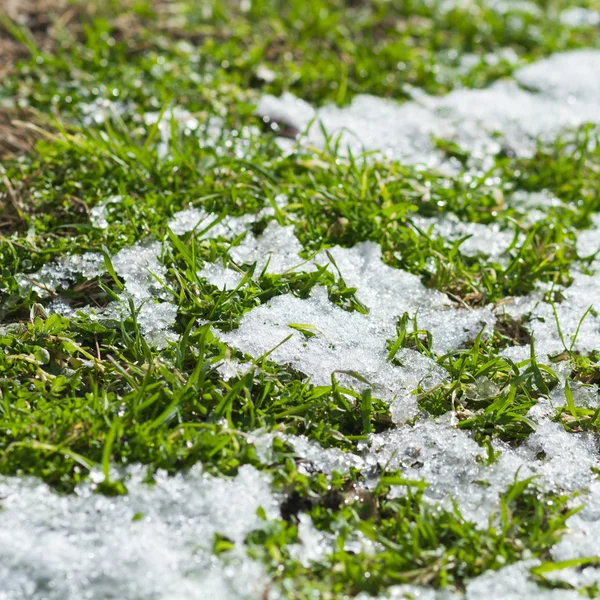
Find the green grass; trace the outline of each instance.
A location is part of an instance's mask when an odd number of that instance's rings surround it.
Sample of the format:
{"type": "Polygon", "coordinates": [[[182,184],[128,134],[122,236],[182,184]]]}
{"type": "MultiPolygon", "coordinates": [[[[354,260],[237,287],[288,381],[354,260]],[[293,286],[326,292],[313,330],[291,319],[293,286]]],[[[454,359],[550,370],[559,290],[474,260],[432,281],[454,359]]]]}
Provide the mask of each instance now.
{"type": "MultiPolygon", "coordinates": [[[[338,158],[333,139],[326,150],[305,149],[282,155],[274,136],[252,112],[261,94],[289,91],[310,102],[345,104],[361,92],[405,100],[412,85],[436,95],[461,87],[484,87],[521,65],[560,50],[598,46],[597,31],[591,27],[569,28],[555,17],[569,1],[536,1],[541,17],[516,9],[504,17],[480,2],[443,12],[435,2],[254,1],[246,12],[238,3],[130,2],[119,16],[116,3],[74,4],[77,26],[60,25],[52,32],[52,51],[40,51],[25,27],[3,20],[0,25],[28,48],[29,55],[0,78],[0,112],[23,109],[40,138],[33,153],[2,156],[0,170],[0,474],[39,476],[60,493],[69,493],[95,469],[105,473],[97,491],[116,495],[127,492],[122,468],[135,463],[147,465],[149,482],[157,468],[176,474],[199,462],[211,473],[231,476],[245,463],[269,472],[292,513],[249,536],[248,551],[262,560],[290,598],[309,598],[381,592],[395,583],[408,582],[462,590],[471,577],[531,555],[550,561],[549,549],[561,535],[568,512],[564,495],[546,496],[529,481],[514,483],[502,498],[501,511],[482,532],[455,510],[434,510],[424,498],[422,482],[403,482],[401,473],[383,474],[367,493],[363,474],[302,476],[296,468],[294,452],[276,439],[271,462],[262,462],[247,435],[257,429],[304,435],[324,447],[357,452],[369,434],[393,427],[386,402],[338,384],[315,386],[292,367],[230,349],[210,330],[232,331],[248,311],[283,293],[306,298],[316,285],[326,288],[330,301],[347,311],[368,311],[342,277],[327,270],[269,275],[243,266],[244,285],[228,292],[216,289],[197,274],[204,263],[226,258],[231,247],[241,242],[173,235],[167,224],[175,212],[193,205],[222,217],[257,213],[265,207],[278,208],[252,225],[257,234],[272,220],[293,226],[307,259],[319,250],[371,241],[380,245],[385,263],[417,275],[425,285],[445,293],[457,305],[479,307],[531,292],[540,284],[570,285],[573,268],[588,269],[592,259],[576,254],[577,235],[600,209],[597,180],[600,149],[598,130],[589,126],[539,149],[531,160],[498,155],[488,173],[451,177],[393,162],[338,158]],[[23,293],[16,278],[62,256],[92,251],[111,254],[148,238],[163,242],[164,289],[178,310],[174,329],[180,340],[159,351],[141,336],[135,312],[115,324],[100,322],[81,312],[67,318],[48,313],[49,297],[34,288],[23,293]],[[451,213],[466,221],[499,225],[515,236],[505,261],[461,253],[461,241],[451,243],[415,226],[414,216],[434,217],[451,213]],[[160,158],[157,127],[144,125],[143,114],[177,105],[191,111],[202,124],[215,115],[224,119],[224,133],[208,146],[174,128],[167,158],[160,158]],[[322,562],[304,566],[291,556],[288,546],[297,539],[297,513],[308,512],[317,528],[338,540],[322,562]],[[515,190],[548,191],[562,200],[535,223],[506,201],[515,190]],[[95,124],[84,123],[85,104],[99,97],[125,104],[123,114],[95,124]],[[379,544],[376,554],[347,552],[342,543],[358,532],[379,544]],[[90,210],[114,194],[107,230],[90,226],[90,210]],[[227,359],[249,362],[243,375],[226,380],[216,367],[227,359]],[[476,54],[472,68],[459,69],[464,53],[476,54]],[[390,486],[406,486],[407,496],[390,497],[390,486]],[[273,81],[261,79],[262,66],[273,71],[273,81]],[[242,159],[231,150],[236,142],[246,149],[242,159]],[[274,201],[282,193],[289,199],[282,209],[274,201]]],[[[558,384],[553,367],[539,363],[525,323],[499,319],[495,331],[441,357],[431,350],[431,335],[405,314],[387,348],[392,362],[401,347],[420,351],[446,370],[449,380],[432,389],[417,389],[419,406],[433,417],[452,412],[494,460],[493,439],[517,446],[534,430],[526,412],[558,384]],[[517,365],[498,353],[509,345],[531,346],[531,359],[517,365]],[[482,378],[489,382],[489,394],[475,388],[482,378]]],[[[108,303],[121,286],[117,276],[80,279],[58,293],[75,308],[108,303]]],[[[570,432],[600,429],[599,411],[574,406],[568,396],[556,416],[570,432]]],[[[598,383],[598,357],[568,354],[573,382],[598,383]]],[[[463,160],[464,150],[440,141],[439,149],[463,160]]],[[[231,544],[217,538],[214,551],[225,555],[231,544]]],[[[296,328],[311,336],[309,323],[296,328]]]]}
{"type": "Polygon", "coordinates": [[[405,480],[398,472],[383,473],[375,489],[362,488],[359,474],[343,477],[335,475],[330,479],[318,476],[309,480],[292,471],[285,484],[293,491],[285,518],[249,536],[250,553],[266,562],[289,598],[333,598],[365,592],[377,595],[390,586],[406,583],[463,589],[465,581],[489,569],[497,569],[519,560],[526,553],[533,558],[549,558],[548,550],[560,537],[567,518],[579,510],[568,510],[566,496],[544,496],[536,490],[530,479],[516,480],[501,497],[499,513],[492,516],[487,529],[480,529],[464,519],[457,508],[449,509],[433,508],[422,498],[426,483],[405,480]],[[297,541],[298,515],[308,511],[317,530],[330,535],[332,539],[329,551],[324,550],[325,557],[307,566],[294,558],[286,546],[297,541]],[[364,550],[345,550],[347,542],[362,540],[364,550]],[[389,498],[393,486],[405,488],[405,495],[389,498]]]}

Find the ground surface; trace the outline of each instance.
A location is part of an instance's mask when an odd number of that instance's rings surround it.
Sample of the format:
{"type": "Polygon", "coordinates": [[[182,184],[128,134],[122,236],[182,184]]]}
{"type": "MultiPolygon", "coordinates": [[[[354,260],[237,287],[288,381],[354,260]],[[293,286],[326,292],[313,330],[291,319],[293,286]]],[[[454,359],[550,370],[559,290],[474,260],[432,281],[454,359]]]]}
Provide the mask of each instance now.
{"type": "Polygon", "coordinates": [[[591,598],[600,596],[600,395],[600,316],[600,160],[600,6],[595,0],[366,2],[346,0],[206,2],[4,2],[0,15],[0,599],[391,598],[591,598]]]}

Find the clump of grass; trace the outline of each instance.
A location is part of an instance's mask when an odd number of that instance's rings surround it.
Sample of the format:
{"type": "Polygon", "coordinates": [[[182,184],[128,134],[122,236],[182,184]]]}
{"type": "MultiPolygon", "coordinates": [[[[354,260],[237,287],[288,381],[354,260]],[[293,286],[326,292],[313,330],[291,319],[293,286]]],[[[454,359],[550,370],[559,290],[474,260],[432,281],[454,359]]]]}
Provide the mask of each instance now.
{"type": "Polygon", "coordinates": [[[425,483],[405,480],[400,473],[390,472],[382,474],[376,486],[364,487],[359,474],[307,477],[299,475],[290,463],[287,476],[282,483],[295,494],[282,507],[282,521],[265,524],[265,528],[250,535],[247,540],[250,554],[264,561],[289,598],[354,596],[362,592],[380,594],[393,585],[407,583],[463,590],[467,580],[489,569],[497,569],[520,560],[525,555],[547,559],[552,545],[561,537],[566,519],[579,509],[567,508],[568,496],[543,495],[536,489],[532,479],[515,480],[501,496],[498,513],[491,517],[488,527],[481,529],[463,518],[458,509],[448,510],[430,506],[424,497],[425,483]],[[297,541],[298,513],[309,513],[315,528],[329,536],[331,546],[323,549],[324,556],[306,566],[294,558],[288,546],[297,541]],[[390,490],[397,485],[406,489],[405,494],[390,496],[390,490]],[[361,541],[374,544],[373,550],[360,550],[361,541]]]}
{"type": "Polygon", "coordinates": [[[450,376],[450,382],[420,391],[418,398],[421,407],[433,415],[440,415],[453,409],[458,417],[460,428],[472,430],[477,440],[483,444],[491,437],[497,437],[507,442],[518,444],[535,430],[535,424],[528,418],[527,413],[540,397],[547,397],[558,382],[557,374],[548,366],[537,362],[533,341],[529,342],[531,349],[530,359],[518,364],[497,354],[497,333],[484,339],[481,332],[470,347],[451,352],[438,358],[438,362],[447,370],[450,376]]]}

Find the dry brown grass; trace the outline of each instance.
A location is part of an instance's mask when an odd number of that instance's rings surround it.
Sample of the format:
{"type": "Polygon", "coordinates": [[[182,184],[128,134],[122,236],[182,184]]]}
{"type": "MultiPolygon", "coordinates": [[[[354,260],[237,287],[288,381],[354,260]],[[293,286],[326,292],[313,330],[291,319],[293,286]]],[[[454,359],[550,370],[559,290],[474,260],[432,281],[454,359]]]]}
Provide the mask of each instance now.
{"type": "MultiPolygon", "coordinates": [[[[56,34],[59,28],[67,27],[77,13],[76,9],[68,4],[67,0],[0,0],[0,15],[24,28],[31,36],[37,47],[43,52],[51,52],[56,42],[56,34]]],[[[11,72],[16,62],[28,56],[28,49],[14,38],[0,22],[0,55],[2,59],[0,63],[0,83],[5,76],[11,72]]]]}
{"type": "MultiPolygon", "coordinates": [[[[16,62],[28,58],[30,51],[27,46],[16,39],[10,31],[9,22],[20,27],[41,52],[52,52],[57,42],[57,34],[60,29],[65,29],[76,22],[77,12],[66,0],[0,0],[0,87],[5,78],[14,72],[16,62]]],[[[29,125],[37,122],[32,111],[23,109],[2,107],[0,111],[0,158],[32,151],[39,134],[29,125]]]]}
{"type": "Polygon", "coordinates": [[[32,112],[24,109],[14,109],[2,108],[0,111],[0,157],[29,152],[33,150],[35,142],[39,137],[39,133],[34,128],[27,126],[31,123],[35,123],[36,120],[32,112]]]}
{"type": "MultiPolygon", "coordinates": [[[[84,34],[83,23],[100,14],[112,23],[114,36],[134,38],[146,23],[127,9],[131,0],[123,0],[119,11],[114,11],[102,0],[0,0],[0,87],[8,75],[15,73],[16,63],[29,57],[30,51],[27,45],[16,39],[11,30],[16,25],[39,51],[52,54],[62,39],[82,39],[84,34]]],[[[31,151],[43,126],[32,111],[14,108],[0,107],[0,159],[31,151]]],[[[159,17],[154,25],[171,23],[175,17],[173,13],[173,4],[164,0],[156,0],[152,6],[159,17]]]]}

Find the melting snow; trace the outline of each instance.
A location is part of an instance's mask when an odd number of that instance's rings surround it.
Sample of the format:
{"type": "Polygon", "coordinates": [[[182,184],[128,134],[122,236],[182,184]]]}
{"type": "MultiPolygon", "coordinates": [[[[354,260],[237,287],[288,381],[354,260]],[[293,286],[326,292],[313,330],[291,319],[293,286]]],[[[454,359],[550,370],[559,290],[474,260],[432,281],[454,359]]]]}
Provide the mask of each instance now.
{"type": "Polygon", "coordinates": [[[225,268],[221,261],[217,263],[206,263],[199,273],[199,275],[207,280],[210,284],[215,286],[220,289],[231,290],[235,289],[241,282],[244,275],[231,268],[225,268]]]}
{"type": "Polygon", "coordinates": [[[80,488],[76,495],[60,496],[53,493],[44,485],[30,479],[0,478],[0,564],[0,600],[28,600],[35,598],[50,600],[106,600],[112,598],[171,600],[194,600],[201,597],[224,599],[260,598],[269,586],[261,566],[245,557],[243,542],[245,534],[262,526],[256,510],[261,506],[270,518],[278,517],[278,503],[270,490],[268,479],[250,467],[242,467],[236,479],[217,479],[204,474],[198,466],[184,476],[170,477],[160,472],[153,487],[143,483],[144,468],[133,469],[128,496],[108,497],[94,494],[89,486],[80,488]],[[211,552],[215,533],[227,536],[237,545],[231,556],[221,561],[211,552]]]}
{"type": "Polygon", "coordinates": [[[571,590],[550,589],[538,586],[529,576],[529,570],[538,564],[536,561],[524,561],[504,568],[496,572],[488,572],[467,584],[466,600],[483,600],[487,599],[520,600],[525,598],[533,600],[581,600],[581,596],[577,591],[571,590]]]}
{"type": "Polygon", "coordinates": [[[515,298],[513,302],[505,304],[498,310],[516,318],[526,318],[524,326],[531,332],[535,340],[538,357],[543,361],[552,356],[563,352],[565,348],[587,353],[600,348],[600,320],[596,315],[600,308],[600,278],[599,274],[591,275],[574,272],[572,285],[560,291],[565,299],[553,305],[544,301],[542,292],[535,292],[528,296],[515,298]],[[564,346],[558,334],[557,319],[564,338],[564,346]]]}
{"type": "Polygon", "coordinates": [[[231,240],[248,231],[252,225],[259,221],[265,216],[269,216],[273,213],[268,207],[255,214],[249,214],[238,217],[226,216],[220,220],[218,215],[206,212],[203,208],[189,208],[174,214],[168,225],[173,232],[178,235],[182,235],[195,230],[198,233],[206,230],[201,237],[206,238],[216,238],[220,237],[231,240]]]}
{"type": "Polygon", "coordinates": [[[454,214],[449,214],[442,217],[427,218],[418,216],[412,218],[413,224],[427,233],[430,229],[435,237],[442,237],[452,242],[466,237],[465,241],[460,244],[460,253],[468,256],[485,255],[492,259],[499,260],[512,244],[515,235],[510,229],[502,230],[498,224],[486,225],[479,223],[467,223],[460,221],[454,214]]]}
{"type": "Polygon", "coordinates": [[[104,261],[101,254],[88,252],[81,255],[68,255],[61,257],[55,262],[46,263],[37,273],[17,275],[17,280],[23,294],[33,287],[41,298],[52,294],[59,288],[66,288],[76,282],[78,276],[88,279],[96,277],[104,271],[104,261]]]}
{"type": "Polygon", "coordinates": [[[263,233],[257,237],[249,232],[240,245],[232,247],[229,253],[234,262],[241,264],[245,263],[250,264],[256,262],[256,273],[260,274],[266,266],[269,273],[281,274],[307,262],[298,255],[304,249],[295,236],[292,226],[284,227],[279,226],[276,221],[271,221],[263,233]]]}
{"type": "MultiPolygon", "coordinates": [[[[124,248],[112,257],[112,264],[119,277],[124,280],[124,293],[120,293],[120,300],[109,304],[103,308],[85,307],[82,311],[99,320],[120,320],[130,316],[129,300],[133,302],[141,332],[146,336],[149,342],[160,348],[176,337],[169,330],[174,323],[177,313],[177,306],[167,301],[156,302],[157,298],[165,301],[168,297],[160,282],[165,280],[166,270],[159,259],[162,247],[159,242],[153,241],[124,248]]],[[[36,273],[17,276],[22,293],[34,288],[40,297],[49,296],[74,284],[79,278],[92,279],[102,275],[106,270],[103,256],[98,253],[86,253],[82,255],[68,255],[45,265],[36,273]]],[[[74,312],[59,299],[48,307],[69,316],[74,312]]]]}
{"type": "MultiPolygon", "coordinates": [[[[362,469],[368,464],[366,460],[358,455],[335,448],[324,449],[317,443],[301,435],[296,436],[278,432],[267,432],[258,430],[249,435],[249,440],[254,446],[258,456],[262,462],[272,461],[272,443],[274,439],[278,438],[290,444],[300,459],[299,468],[301,472],[308,473],[319,471],[330,475],[335,471],[346,474],[350,468],[362,469]]],[[[372,460],[371,466],[375,465],[376,461],[372,460]]]]}
{"type": "Polygon", "coordinates": [[[451,509],[450,499],[454,498],[464,516],[482,527],[486,526],[491,512],[498,509],[500,494],[512,483],[518,472],[519,480],[534,475],[539,476],[538,484],[549,490],[574,492],[589,486],[592,470],[599,465],[594,437],[588,434],[575,435],[565,431],[561,424],[544,419],[540,420],[535,431],[522,446],[515,450],[501,443],[495,443],[495,449],[501,451],[500,456],[488,466],[485,460],[485,450],[474,441],[468,433],[456,428],[447,416],[436,420],[424,420],[411,427],[407,426],[372,436],[368,452],[383,466],[401,469],[408,479],[425,479],[430,485],[425,494],[430,500],[451,509]],[[544,460],[536,459],[543,452],[544,460]]]}
{"type": "Polygon", "coordinates": [[[90,210],[90,220],[93,227],[101,229],[107,229],[109,224],[108,219],[110,212],[110,205],[118,203],[122,201],[122,196],[112,196],[99,203],[90,210]]]}
{"type": "Polygon", "coordinates": [[[185,109],[177,106],[172,106],[162,114],[158,112],[144,113],[143,118],[145,126],[152,126],[157,124],[159,134],[158,155],[160,159],[167,158],[169,154],[169,147],[174,130],[185,135],[194,135],[198,140],[200,147],[213,149],[218,156],[232,153],[238,158],[244,158],[252,148],[252,142],[258,133],[258,129],[254,127],[242,127],[240,131],[227,129],[223,118],[213,115],[209,116],[202,121],[185,109]]]}
{"type": "Polygon", "coordinates": [[[256,109],[259,115],[288,123],[300,131],[305,131],[308,142],[321,146],[324,142],[320,124],[331,135],[342,138],[340,146],[356,155],[364,151],[381,151],[387,158],[430,167],[440,166],[445,160],[436,149],[432,138],[451,140],[480,159],[508,148],[520,156],[533,156],[538,141],[552,141],[564,130],[589,122],[600,123],[600,50],[575,50],[550,57],[517,70],[514,81],[500,81],[483,90],[456,90],[443,97],[433,97],[419,93],[413,101],[402,104],[373,96],[358,95],[347,108],[328,105],[317,110],[288,93],[280,97],[264,96],[256,109]],[[526,91],[520,85],[533,90],[526,91]]]}
{"type": "Polygon", "coordinates": [[[600,12],[588,8],[578,7],[572,7],[561,12],[560,17],[561,23],[568,26],[575,27],[591,27],[600,25],[600,12]]]}
{"type": "MultiPolygon", "coordinates": [[[[538,565],[540,561],[532,560],[518,562],[496,571],[490,571],[470,581],[466,587],[465,594],[454,593],[444,590],[438,591],[428,588],[411,585],[401,585],[392,587],[385,596],[378,596],[376,600],[512,600],[579,600],[583,597],[576,591],[544,588],[534,583],[529,576],[530,569],[538,565]]],[[[357,600],[371,600],[373,597],[365,593],[357,596],[357,600]]]]}
{"type": "Polygon", "coordinates": [[[158,154],[159,158],[163,158],[167,156],[169,152],[169,144],[172,136],[173,126],[187,134],[197,130],[200,125],[199,121],[188,111],[179,107],[172,107],[162,114],[158,112],[152,112],[144,114],[144,123],[148,126],[157,125],[160,141],[158,145],[158,154]]]}
{"type": "MultiPolygon", "coordinates": [[[[430,359],[412,350],[404,349],[396,355],[396,365],[388,361],[388,342],[395,340],[396,319],[405,312],[418,315],[418,326],[432,332],[434,350],[441,352],[457,347],[475,337],[484,326],[493,324],[494,319],[489,309],[470,310],[453,308],[445,295],[425,288],[416,276],[383,264],[379,246],[372,243],[361,243],[350,249],[332,248],[330,253],[347,285],[357,288],[356,295],[369,309],[369,314],[351,313],[331,304],[324,289],[316,288],[308,299],[301,299],[289,294],[276,297],[243,316],[238,329],[229,333],[217,333],[222,340],[257,358],[277,347],[269,357],[278,362],[290,364],[310,377],[315,385],[329,385],[333,372],[345,384],[360,388],[359,379],[347,372],[356,373],[374,386],[377,394],[391,401],[398,395],[410,400],[408,393],[421,383],[426,386],[434,385],[444,377],[444,372],[430,359]],[[297,329],[307,325],[310,329],[309,336],[297,329]]],[[[313,261],[303,262],[296,253],[301,249],[290,228],[281,228],[273,222],[258,241],[253,237],[246,247],[233,248],[230,254],[240,262],[269,261],[267,271],[276,273],[291,269],[297,265],[305,269],[314,268],[313,261]]],[[[313,259],[315,263],[327,264],[334,270],[324,252],[313,259]]],[[[401,407],[397,407],[398,414],[402,413],[401,407]]]]}
{"type": "Polygon", "coordinates": [[[80,103],[78,107],[82,114],[82,121],[83,125],[88,126],[102,124],[108,119],[112,119],[119,118],[132,109],[131,103],[116,102],[108,99],[100,98],[95,98],[92,102],[86,103],[80,103]]]}
{"type": "Polygon", "coordinates": [[[312,383],[316,385],[329,385],[333,372],[344,385],[361,387],[358,380],[347,372],[355,372],[372,384],[377,395],[391,399],[402,390],[412,390],[424,379],[432,385],[438,382],[442,374],[434,361],[408,349],[398,352],[397,359],[408,366],[394,366],[386,360],[387,353],[384,337],[378,323],[359,313],[349,313],[330,303],[325,290],[316,289],[308,300],[300,299],[290,295],[279,296],[247,313],[242,319],[238,330],[230,333],[216,333],[223,341],[257,358],[276,348],[269,356],[271,360],[292,366],[311,377],[312,383]],[[304,334],[289,325],[306,324],[311,328],[312,337],[306,338],[304,334]]]}

